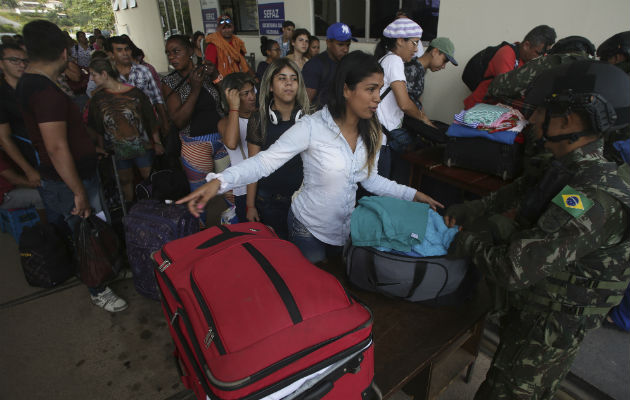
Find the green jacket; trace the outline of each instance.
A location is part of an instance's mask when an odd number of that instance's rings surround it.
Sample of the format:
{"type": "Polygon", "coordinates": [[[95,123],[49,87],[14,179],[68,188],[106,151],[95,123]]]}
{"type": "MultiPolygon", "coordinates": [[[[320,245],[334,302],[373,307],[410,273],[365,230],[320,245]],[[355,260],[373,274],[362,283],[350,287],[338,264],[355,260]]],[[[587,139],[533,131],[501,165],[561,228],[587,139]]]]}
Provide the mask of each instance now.
{"type": "Polygon", "coordinates": [[[521,309],[550,309],[563,312],[575,318],[586,318],[588,326],[595,327],[609,308],[617,304],[630,279],[630,233],[627,225],[630,214],[630,166],[619,166],[604,159],[602,150],[603,140],[597,140],[574,151],[559,160],[566,169],[575,172],[566,185],[579,196],[584,209],[572,208],[562,203],[563,199],[559,193],[545,207],[533,225],[518,223],[500,214],[510,210],[517,210],[533,188],[531,179],[522,178],[483,199],[463,204],[468,219],[484,216],[485,221],[495,224],[493,235],[463,232],[459,234],[454,243],[457,253],[470,255],[474,263],[497,288],[497,298],[521,309]]]}

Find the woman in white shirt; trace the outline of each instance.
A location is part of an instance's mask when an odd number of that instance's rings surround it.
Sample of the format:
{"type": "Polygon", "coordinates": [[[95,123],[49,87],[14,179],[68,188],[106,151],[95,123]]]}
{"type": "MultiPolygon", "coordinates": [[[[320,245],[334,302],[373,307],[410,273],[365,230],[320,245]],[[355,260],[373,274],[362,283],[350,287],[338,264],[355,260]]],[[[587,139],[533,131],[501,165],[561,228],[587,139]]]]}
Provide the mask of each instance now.
{"type": "Polygon", "coordinates": [[[429,203],[432,208],[443,207],[439,202],[416,190],[389,180],[377,174],[377,163],[382,134],[378,120],[375,114],[380,101],[379,90],[383,85],[383,70],[373,56],[356,50],[343,58],[338,65],[328,105],[313,115],[303,117],[266,150],[219,174],[207,174],[208,183],[176,203],[188,202],[190,212],[198,216],[209,199],[234,187],[253,182],[273,172],[296,154],[300,154],[303,162],[304,178],[302,186],[294,196],[288,218],[289,238],[311,262],[322,261],[330,250],[338,252],[350,235],[350,218],[355,205],[355,197],[358,182],[374,194],[429,203]]]}
{"type": "Polygon", "coordinates": [[[381,91],[381,95],[389,90],[378,107],[377,115],[383,127],[389,131],[388,138],[388,144],[395,152],[403,152],[413,149],[414,143],[413,136],[402,127],[403,118],[405,115],[419,120],[433,127],[431,122],[409,97],[406,85],[406,78],[404,68],[404,63],[408,62],[413,58],[421,44],[422,29],[418,24],[407,18],[398,18],[387,26],[383,32],[383,37],[375,49],[375,55],[384,69],[384,85],[381,91]]]}

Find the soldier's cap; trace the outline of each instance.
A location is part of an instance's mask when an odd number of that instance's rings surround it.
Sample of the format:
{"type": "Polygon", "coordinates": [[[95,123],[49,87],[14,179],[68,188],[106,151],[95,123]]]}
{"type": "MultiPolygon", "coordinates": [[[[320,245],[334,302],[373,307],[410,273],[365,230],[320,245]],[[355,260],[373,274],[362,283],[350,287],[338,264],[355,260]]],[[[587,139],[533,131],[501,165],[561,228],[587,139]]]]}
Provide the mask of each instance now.
{"type": "Polygon", "coordinates": [[[450,39],[445,37],[437,37],[430,42],[429,46],[435,48],[439,49],[443,53],[444,53],[447,58],[453,65],[458,66],[458,64],[454,57],[455,49],[454,45],[450,39]]]}
{"type": "Polygon", "coordinates": [[[588,39],[582,36],[571,36],[561,39],[556,42],[548,53],[549,54],[562,54],[576,52],[584,52],[591,56],[595,56],[595,47],[593,43],[588,39]]]}
{"type": "Polygon", "coordinates": [[[599,132],[604,132],[610,129],[618,129],[630,124],[630,77],[619,68],[608,63],[592,60],[581,60],[569,64],[565,64],[545,71],[538,76],[527,93],[524,102],[529,106],[551,109],[582,109],[591,117],[592,126],[599,132]]]}
{"type": "Polygon", "coordinates": [[[630,57],[630,31],[625,31],[616,34],[604,41],[597,49],[597,55],[600,59],[605,60],[617,54],[624,54],[630,57]]]}

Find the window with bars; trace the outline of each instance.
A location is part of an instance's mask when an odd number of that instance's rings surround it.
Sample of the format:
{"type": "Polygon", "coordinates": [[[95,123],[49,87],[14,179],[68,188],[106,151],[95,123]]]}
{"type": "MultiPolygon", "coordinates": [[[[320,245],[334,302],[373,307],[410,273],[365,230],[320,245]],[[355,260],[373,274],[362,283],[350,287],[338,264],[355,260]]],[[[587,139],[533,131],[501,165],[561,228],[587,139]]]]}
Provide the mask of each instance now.
{"type": "Polygon", "coordinates": [[[219,2],[221,11],[220,14],[227,14],[231,16],[234,21],[235,29],[235,33],[254,33],[258,34],[258,8],[256,0],[220,0],[219,2]]]}
{"type": "Polygon", "coordinates": [[[157,0],[161,19],[162,27],[165,39],[172,35],[177,34],[192,35],[192,27],[188,0],[157,0]]]}
{"type": "Polygon", "coordinates": [[[410,18],[419,23],[423,30],[422,40],[430,40],[436,37],[440,0],[400,0],[396,1],[376,0],[313,0],[315,35],[320,36],[325,36],[327,27],[331,24],[338,21],[346,23],[351,29],[353,36],[359,39],[376,39],[380,38],[385,27],[395,19],[398,11],[402,11],[410,18]]]}

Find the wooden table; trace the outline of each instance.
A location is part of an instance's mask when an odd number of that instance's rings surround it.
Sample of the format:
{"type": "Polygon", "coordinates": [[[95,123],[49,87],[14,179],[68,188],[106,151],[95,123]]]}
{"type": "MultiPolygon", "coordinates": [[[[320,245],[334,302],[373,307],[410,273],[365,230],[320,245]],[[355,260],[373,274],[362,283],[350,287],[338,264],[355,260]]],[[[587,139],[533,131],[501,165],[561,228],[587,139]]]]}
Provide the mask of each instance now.
{"type": "Polygon", "coordinates": [[[415,188],[419,188],[423,175],[429,176],[480,196],[484,196],[500,188],[511,181],[505,181],[498,177],[481,172],[474,171],[456,167],[449,167],[443,163],[444,147],[431,147],[413,152],[403,154],[402,157],[411,163],[410,186],[415,188]]]}
{"type": "Polygon", "coordinates": [[[435,307],[389,298],[380,294],[363,291],[350,287],[344,275],[345,268],[338,262],[333,265],[320,265],[320,267],[334,274],[356,297],[369,306],[374,315],[373,331],[375,351],[375,382],[382,392],[385,399],[401,389],[416,400],[434,398],[445,389],[448,384],[466,368],[468,368],[467,378],[470,376],[478,351],[486,314],[490,306],[490,301],[485,284],[480,284],[474,297],[465,305],[435,307]]]}

